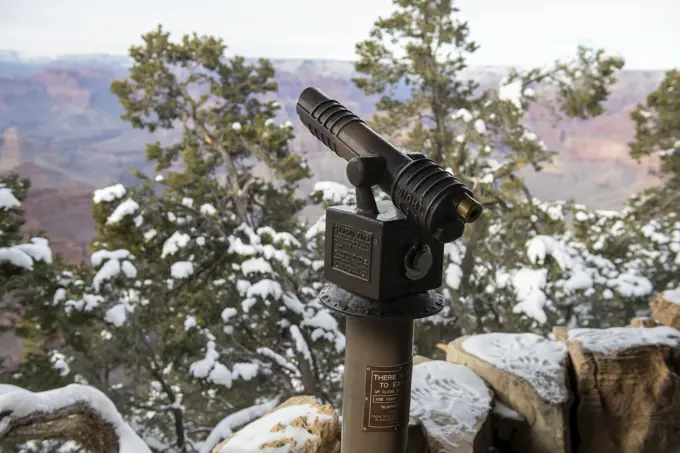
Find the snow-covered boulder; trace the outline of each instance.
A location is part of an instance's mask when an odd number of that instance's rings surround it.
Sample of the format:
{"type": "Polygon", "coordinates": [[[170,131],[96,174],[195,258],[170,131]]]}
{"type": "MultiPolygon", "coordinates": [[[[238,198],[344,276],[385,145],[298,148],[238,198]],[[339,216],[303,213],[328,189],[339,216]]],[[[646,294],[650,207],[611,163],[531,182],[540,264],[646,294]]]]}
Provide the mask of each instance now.
{"type": "Polygon", "coordinates": [[[537,335],[528,333],[522,334],[491,333],[479,335],[461,337],[448,345],[447,358],[449,362],[465,365],[479,375],[494,391],[497,399],[521,415],[526,421],[508,442],[513,450],[528,453],[567,453],[571,452],[569,422],[569,412],[573,398],[569,388],[567,347],[563,343],[549,340],[537,335]]]}
{"type": "Polygon", "coordinates": [[[656,298],[650,302],[651,312],[654,318],[662,325],[672,327],[676,329],[680,329],[680,289],[668,290],[658,294],[656,298]]]}
{"type": "Polygon", "coordinates": [[[678,453],[680,446],[680,331],[670,327],[661,326],[649,328],[620,327],[607,329],[573,329],[568,332],[567,342],[575,377],[575,393],[579,402],[577,410],[576,422],[580,440],[579,453],[678,453]]]}
{"type": "Polygon", "coordinates": [[[277,407],[273,411],[247,425],[213,449],[213,453],[237,453],[267,451],[282,453],[339,453],[339,421],[336,413],[330,405],[319,405],[313,396],[301,396],[291,398],[277,407]]]}
{"type": "Polygon", "coordinates": [[[493,404],[493,393],[479,376],[469,368],[444,361],[424,361],[413,367],[410,416],[421,422],[426,434],[430,452],[443,453],[487,453],[492,441],[492,433],[489,417],[493,404]]]}
{"type": "Polygon", "coordinates": [[[99,390],[86,385],[73,384],[45,392],[34,393],[12,385],[0,384],[0,439],[18,440],[37,439],[68,439],[76,442],[94,453],[152,453],[147,445],[123,419],[111,400],[99,390]]]}

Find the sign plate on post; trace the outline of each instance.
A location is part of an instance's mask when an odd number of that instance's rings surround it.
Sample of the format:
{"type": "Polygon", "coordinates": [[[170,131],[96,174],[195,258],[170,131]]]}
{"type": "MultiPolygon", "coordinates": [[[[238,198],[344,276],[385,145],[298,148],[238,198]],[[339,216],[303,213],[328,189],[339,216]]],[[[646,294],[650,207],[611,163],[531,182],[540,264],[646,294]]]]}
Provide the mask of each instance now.
{"type": "Polygon", "coordinates": [[[394,431],[400,428],[402,423],[408,420],[408,412],[410,397],[412,363],[410,361],[405,364],[387,367],[381,366],[366,366],[366,379],[363,428],[365,432],[394,431]]]}

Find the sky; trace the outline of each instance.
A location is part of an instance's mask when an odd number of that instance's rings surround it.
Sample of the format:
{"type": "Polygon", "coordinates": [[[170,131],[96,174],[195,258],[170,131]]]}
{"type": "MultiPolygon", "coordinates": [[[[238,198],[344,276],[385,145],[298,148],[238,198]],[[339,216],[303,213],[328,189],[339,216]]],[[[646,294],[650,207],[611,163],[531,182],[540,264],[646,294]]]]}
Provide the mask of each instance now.
{"type": "MultiPolygon", "coordinates": [[[[231,53],[250,57],[354,60],[354,43],[367,38],[372,24],[380,16],[388,16],[392,9],[392,0],[50,0],[0,0],[0,50],[12,50],[35,56],[51,56],[67,54],[126,54],[129,46],[140,42],[140,36],[160,23],[169,31],[178,35],[195,32],[223,37],[231,53]]],[[[470,60],[471,65],[516,66],[537,66],[574,54],[579,44],[601,47],[626,59],[628,69],[668,69],[680,66],[680,0],[459,0],[460,18],[469,22],[472,38],[482,47],[470,60]]]]}

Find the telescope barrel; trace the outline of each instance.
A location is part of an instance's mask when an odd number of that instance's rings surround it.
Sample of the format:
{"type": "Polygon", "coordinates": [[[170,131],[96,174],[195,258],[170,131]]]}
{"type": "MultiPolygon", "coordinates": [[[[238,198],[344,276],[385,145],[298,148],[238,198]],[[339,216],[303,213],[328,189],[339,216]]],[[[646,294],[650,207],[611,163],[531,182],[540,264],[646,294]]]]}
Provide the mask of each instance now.
{"type": "Polygon", "coordinates": [[[390,196],[395,206],[407,216],[427,230],[438,240],[445,243],[454,241],[460,237],[463,224],[473,222],[481,215],[482,207],[473,197],[467,186],[433,161],[425,158],[414,158],[400,151],[372,129],[362,120],[338,102],[332,99],[317,88],[309,87],[302,92],[297,103],[296,111],[304,125],[326,146],[347,161],[359,156],[380,155],[385,161],[385,173],[383,179],[378,186],[390,196]]]}
{"type": "Polygon", "coordinates": [[[314,87],[309,87],[301,93],[296,110],[303,123],[307,126],[312,134],[330,149],[347,161],[355,157],[372,154],[378,154],[386,160],[387,166],[387,176],[396,174],[396,169],[409,163],[411,159],[392,145],[373,130],[362,120],[342,105],[314,87]]]}

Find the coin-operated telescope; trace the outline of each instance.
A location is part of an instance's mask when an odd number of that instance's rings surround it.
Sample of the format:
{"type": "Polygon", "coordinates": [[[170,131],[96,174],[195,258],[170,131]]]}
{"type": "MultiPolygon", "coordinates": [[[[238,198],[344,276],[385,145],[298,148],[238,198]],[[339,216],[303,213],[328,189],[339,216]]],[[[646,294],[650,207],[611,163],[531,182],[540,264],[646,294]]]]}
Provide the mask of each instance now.
{"type": "Polygon", "coordinates": [[[321,302],[346,316],[346,341],[343,404],[342,453],[403,453],[406,447],[410,400],[414,320],[437,314],[445,306],[442,297],[434,291],[442,285],[444,244],[459,239],[464,233],[465,224],[477,221],[483,210],[466,185],[423,154],[401,152],[350,111],[318,89],[311,87],[301,92],[296,109],[303,124],[326,146],[347,161],[346,173],[349,181],[356,189],[356,206],[333,206],[326,210],[324,277],[330,283],[321,291],[321,302]],[[376,202],[372,190],[376,185],[392,199],[376,202]]]}

